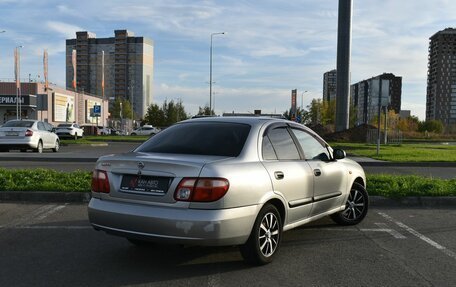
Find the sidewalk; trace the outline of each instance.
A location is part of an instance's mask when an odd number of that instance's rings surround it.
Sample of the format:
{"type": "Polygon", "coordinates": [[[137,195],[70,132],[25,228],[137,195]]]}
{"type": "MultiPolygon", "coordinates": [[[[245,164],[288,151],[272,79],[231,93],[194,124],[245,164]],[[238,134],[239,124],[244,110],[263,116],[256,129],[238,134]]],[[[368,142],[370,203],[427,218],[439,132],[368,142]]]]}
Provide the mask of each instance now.
{"type": "Polygon", "coordinates": [[[347,158],[351,159],[357,162],[364,167],[374,167],[378,166],[379,167],[383,166],[388,167],[456,167],[456,162],[391,162],[373,159],[372,158],[355,156],[347,156],[347,158]]]}

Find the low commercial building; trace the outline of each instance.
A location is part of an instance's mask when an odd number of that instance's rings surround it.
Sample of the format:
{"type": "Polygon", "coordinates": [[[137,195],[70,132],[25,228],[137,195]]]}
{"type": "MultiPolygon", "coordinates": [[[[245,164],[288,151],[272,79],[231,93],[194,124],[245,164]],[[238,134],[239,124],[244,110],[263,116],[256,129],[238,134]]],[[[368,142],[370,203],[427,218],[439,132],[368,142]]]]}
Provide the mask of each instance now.
{"type": "Polygon", "coordinates": [[[108,111],[108,101],[98,96],[75,92],[51,84],[47,89],[43,83],[21,83],[20,87],[20,96],[15,82],[0,82],[0,125],[9,120],[18,118],[27,119],[35,119],[44,121],[56,125],[60,123],[75,122],[81,125],[83,124],[106,125],[109,114],[108,111]],[[100,110],[100,114],[94,113],[94,106],[96,111],[100,110]],[[20,116],[18,116],[17,110],[20,110],[20,116]]]}

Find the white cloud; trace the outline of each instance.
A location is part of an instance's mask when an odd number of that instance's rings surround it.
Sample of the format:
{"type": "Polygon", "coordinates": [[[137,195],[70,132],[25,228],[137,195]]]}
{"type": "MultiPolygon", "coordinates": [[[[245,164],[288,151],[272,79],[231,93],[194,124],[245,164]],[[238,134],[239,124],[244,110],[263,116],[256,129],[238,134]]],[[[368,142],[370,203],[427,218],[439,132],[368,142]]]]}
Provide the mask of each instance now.
{"type": "Polygon", "coordinates": [[[78,31],[84,31],[85,29],[80,27],[80,26],[73,25],[62,22],[56,21],[48,21],[44,24],[51,30],[58,33],[66,39],[70,39],[75,38],[77,30],[78,31]]]}
{"type": "MultiPolygon", "coordinates": [[[[336,67],[337,25],[337,0],[268,1],[253,0],[236,2],[203,0],[190,1],[186,0],[133,0],[128,3],[119,0],[81,1],[51,5],[47,1],[37,2],[23,1],[13,2],[0,0],[0,16],[4,20],[0,30],[6,29],[7,33],[0,35],[0,78],[13,74],[8,60],[15,45],[25,44],[22,71],[32,73],[40,69],[43,48],[48,49],[53,66],[53,76],[64,83],[65,67],[65,39],[75,38],[75,32],[87,30],[97,33],[97,37],[113,37],[113,30],[127,28],[137,35],[153,38],[155,45],[155,99],[182,97],[183,101],[190,104],[193,110],[208,103],[209,46],[210,34],[214,32],[225,31],[226,35],[214,37],[214,73],[216,110],[219,106],[221,111],[245,111],[258,108],[283,112],[289,105],[289,94],[291,89],[310,90],[313,97],[320,99],[323,73],[336,67]],[[49,20],[43,22],[43,15],[53,15],[49,20]]],[[[455,25],[456,2],[447,0],[426,1],[422,0],[364,0],[354,2],[352,55],[351,70],[353,82],[368,78],[384,72],[390,72],[403,77],[403,108],[411,107],[421,114],[425,103],[428,38],[437,31],[455,25]]]]}

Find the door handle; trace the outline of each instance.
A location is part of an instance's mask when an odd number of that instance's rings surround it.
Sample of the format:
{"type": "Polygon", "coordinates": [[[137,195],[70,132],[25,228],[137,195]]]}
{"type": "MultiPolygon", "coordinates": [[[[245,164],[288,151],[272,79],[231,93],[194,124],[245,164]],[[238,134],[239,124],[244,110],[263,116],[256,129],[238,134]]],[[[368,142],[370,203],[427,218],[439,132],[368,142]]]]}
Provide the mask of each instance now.
{"type": "Polygon", "coordinates": [[[314,169],[314,175],[316,176],[320,176],[321,174],[321,170],[319,169],[314,169]]]}
{"type": "Polygon", "coordinates": [[[284,178],[284,173],[280,171],[276,171],[275,173],[274,171],[275,178],[278,180],[280,180],[284,178]]]}

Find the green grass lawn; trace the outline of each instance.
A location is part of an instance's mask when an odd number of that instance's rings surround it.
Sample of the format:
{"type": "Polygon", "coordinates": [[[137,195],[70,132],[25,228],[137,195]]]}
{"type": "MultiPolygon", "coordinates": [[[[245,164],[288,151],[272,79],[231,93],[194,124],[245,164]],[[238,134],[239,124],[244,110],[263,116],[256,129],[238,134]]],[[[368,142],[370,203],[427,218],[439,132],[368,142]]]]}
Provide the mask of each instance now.
{"type": "Polygon", "coordinates": [[[367,175],[367,189],[370,195],[377,195],[392,198],[398,198],[408,196],[456,196],[456,179],[446,180],[426,177],[407,175],[408,176],[385,175],[367,175]]]}
{"type": "Polygon", "coordinates": [[[380,154],[376,156],[376,145],[359,143],[333,143],[330,145],[334,148],[341,148],[351,155],[368,157],[381,160],[396,162],[456,162],[456,145],[432,144],[413,144],[391,145],[380,145],[380,154]]]}
{"type": "MultiPolygon", "coordinates": [[[[70,192],[90,192],[91,186],[91,173],[84,171],[77,171],[68,173],[45,169],[8,169],[0,168],[0,191],[47,191],[70,192]]],[[[367,190],[370,195],[377,195],[392,198],[398,198],[408,196],[456,196],[456,179],[447,180],[416,176],[373,175],[367,175],[367,190]]]]}
{"type": "Polygon", "coordinates": [[[64,144],[90,144],[104,142],[143,142],[150,138],[148,137],[150,136],[116,136],[106,135],[100,136],[85,136],[84,137],[77,140],[71,139],[61,139],[61,143],[64,144]]]}

